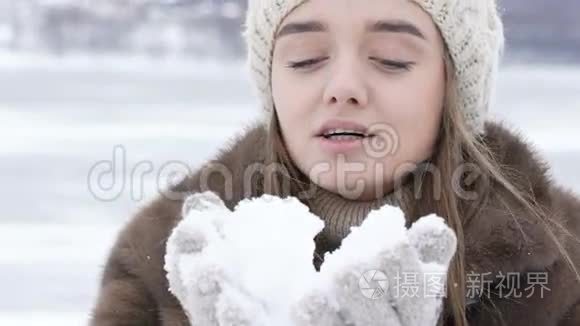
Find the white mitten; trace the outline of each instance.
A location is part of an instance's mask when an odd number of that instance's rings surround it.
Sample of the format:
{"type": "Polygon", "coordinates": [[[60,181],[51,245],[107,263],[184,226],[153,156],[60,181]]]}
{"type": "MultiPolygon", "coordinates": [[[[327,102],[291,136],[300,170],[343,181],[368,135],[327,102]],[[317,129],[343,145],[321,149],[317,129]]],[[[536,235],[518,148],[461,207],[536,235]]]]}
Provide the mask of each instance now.
{"type": "Polygon", "coordinates": [[[330,326],[339,325],[378,325],[425,326],[436,325],[440,314],[446,282],[447,268],[456,249],[456,238],[454,232],[446,226],[444,220],[433,215],[421,218],[407,231],[403,213],[397,207],[385,206],[380,209],[371,212],[360,227],[352,228],[351,234],[344,239],[340,249],[326,256],[321,272],[326,290],[314,290],[294,307],[296,324],[301,326],[314,325],[330,326]]]}
{"type": "Polygon", "coordinates": [[[227,325],[254,325],[252,320],[259,317],[263,312],[258,304],[230,284],[226,272],[226,263],[218,254],[224,246],[224,224],[231,213],[218,196],[210,192],[193,194],[185,200],[182,212],[184,218],[174,230],[168,240],[165,264],[171,292],[175,295],[184,307],[190,321],[192,325],[208,326],[227,325]]]}
{"type": "Polygon", "coordinates": [[[283,199],[271,196],[241,201],[233,212],[227,209],[221,200],[212,192],[191,195],[184,204],[183,219],[175,228],[168,240],[165,267],[171,291],[179,300],[193,325],[224,326],[234,325],[263,326],[271,325],[290,326],[289,315],[290,303],[298,299],[314,284],[318,283],[312,263],[312,253],[315,247],[313,238],[324,226],[323,222],[309,212],[308,208],[294,198],[283,199]]]}

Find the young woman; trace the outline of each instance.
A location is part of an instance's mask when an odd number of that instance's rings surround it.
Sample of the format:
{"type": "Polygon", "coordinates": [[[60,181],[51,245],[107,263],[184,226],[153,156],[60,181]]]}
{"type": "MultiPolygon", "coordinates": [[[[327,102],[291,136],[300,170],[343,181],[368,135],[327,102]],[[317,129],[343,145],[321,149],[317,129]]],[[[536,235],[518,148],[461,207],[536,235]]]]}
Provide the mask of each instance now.
{"type": "Polygon", "coordinates": [[[494,0],[261,0],[250,1],[244,35],[247,41],[249,62],[264,108],[264,120],[249,127],[242,136],[212,160],[139,212],[120,234],[105,268],[100,295],[92,317],[92,325],[188,325],[183,309],[169,291],[164,268],[165,241],[179,220],[184,197],[192,192],[213,191],[232,209],[241,199],[268,193],[280,196],[296,196],[327,224],[315,240],[314,267],[321,268],[323,253],[337,249],[351,226],[360,224],[370,210],[385,204],[399,205],[410,223],[432,212],[442,216],[457,235],[458,247],[449,270],[447,294],[440,325],[580,325],[580,243],[580,200],[551,181],[546,164],[520,136],[495,123],[484,120],[491,102],[495,73],[503,45],[503,31],[494,0]]]}

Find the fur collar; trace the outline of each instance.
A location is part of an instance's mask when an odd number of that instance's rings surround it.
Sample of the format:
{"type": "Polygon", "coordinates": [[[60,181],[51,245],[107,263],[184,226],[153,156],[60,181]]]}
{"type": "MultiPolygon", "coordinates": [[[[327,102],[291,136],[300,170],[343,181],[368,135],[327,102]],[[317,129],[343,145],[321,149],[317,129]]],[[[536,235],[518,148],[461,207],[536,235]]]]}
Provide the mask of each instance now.
{"type": "MultiPolygon", "coordinates": [[[[102,294],[96,318],[108,318],[112,315],[122,315],[126,308],[128,314],[136,318],[131,312],[133,306],[127,302],[141,303],[144,307],[143,312],[156,311],[158,318],[166,325],[187,324],[185,316],[176,299],[169,292],[164,270],[165,243],[172,230],[181,218],[182,199],[187,193],[209,190],[216,192],[231,210],[242,198],[258,195],[240,187],[246,171],[257,163],[264,162],[265,130],[259,123],[246,128],[243,133],[236,137],[211,160],[171,189],[170,194],[160,196],[141,209],[120,233],[104,271],[103,284],[110,282],[117,287],[102,294]],[[114,283],[118,279],[135,281],[138,287],[114,283]],[[229,178],[225,183],[222,174],[212,175],[216,168],[227,173],[229,178]]],[[[568,314],[572,316],[573,304],[580,301],[580,287],[568,268],[560,257],[558,249],[545,231],[543,225],[524,211],[517,202],[509,199],[500,187],[493,185],[491,195],[464,227],[465,236],[466,272],[483,273],[545,271],[552,271],[549,298],[539,299],[528,299],[522,304],[508,300],[494,300],[493,307],[506,315],[504,319],[508,325],[557,325],[568,314]]],[[[580,236],[580,204],[574,195],[553,185],[547,172],[547,167],[534,150],[518,135],[495,123],[488,123],[485,129],[484,140],[502,165],[520,174],[512,179],[549,212],[549,224],[561,224],[570,235],[580,236]]],[[[556,235],[569,252],[575,264],[580,263],[580,245],[560,232],[556,235]]],[[[497,325],[494,314],[476,313],[470,318],[470,325],[497,325]]]]}

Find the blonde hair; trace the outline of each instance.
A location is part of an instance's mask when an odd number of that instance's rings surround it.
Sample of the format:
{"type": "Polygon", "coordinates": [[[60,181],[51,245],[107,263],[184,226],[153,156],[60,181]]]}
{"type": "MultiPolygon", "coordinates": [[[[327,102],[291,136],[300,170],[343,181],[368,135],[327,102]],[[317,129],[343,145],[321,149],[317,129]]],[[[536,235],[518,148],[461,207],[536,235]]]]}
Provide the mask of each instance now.
{"type": "MultiPolygon", "coordinates": [[[[466,314],[466,273],[464,227],[468,221],[476,216],[490,194],[491,184],[497,185],[523,207],[527,213],[543,225],[564,259],[580,281],[580,276],[566,249],[556,235],[557,231],[566,233],[571,236],[563,227],[549,218],[545,209],[536,200],[526,177],[500,164],[482,137],[478,137],[468,130],[465,120],[458,107],[456,80],[454,66],[447,50],[444,59],[446,71],[446,85],[443,115],[437,142],[437,149],[430,162],[436,166],[439,172],[437,180],[432,174],[421,174],[419,188],[412,194],[408,192],[401,193],[401,200],[405,201],[405,213],[412,221],[431,213],[435,213],[445,219],[449,227],[453,229],[457,237],[458,245],[456,253],[450,264],[447,283],[447,295],[445,299],[445,318],[450,318],[455,326],[468,325],[466,314]],[[465,163],[475,164],[481,177],[471,188],[478,196],[467,205],[466,201],[459,198],[454,191],[453,185],[449,182],[439,182],[443,180],[452,180],[454,172],[465,163]],[[434,193],[437,187],[441,187],[440,198],[434,193]]],[[[309,180],[294,164],[285,146],[276,111],[274,109],[267,130],[266,162],[277,167],[275,173],[267,174],[264,180],[264,192],[281,196],[293,195],[308,202],[308,198],[301,198],[301,194],[308,192],[309,180]]],[[[502,202],[516,224],[517,220],[509,208],[506,200],[502,202]]]]}

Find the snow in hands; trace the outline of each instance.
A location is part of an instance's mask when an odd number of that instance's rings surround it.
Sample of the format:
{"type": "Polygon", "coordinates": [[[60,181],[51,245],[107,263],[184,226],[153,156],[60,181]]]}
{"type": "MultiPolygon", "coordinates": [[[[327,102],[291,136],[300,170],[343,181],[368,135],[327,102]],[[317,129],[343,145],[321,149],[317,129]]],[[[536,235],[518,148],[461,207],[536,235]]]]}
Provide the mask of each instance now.
{"type": "Polygon", "coordinates": [[[293,197],[283,199],[269,195],[241,201],[232,213],[215,193],[205,192],[191,195],[185,202],[183,209],[183,220],[175,227],[168,241],[165,268],[171,291],[181,303],[192,325],[225,326],[236,325],[259,326],[273,325],[288,326],[383,325],[420,326],[436,325],[440,313],[445,290],[447,269],[456,248],[456,236],[440,217],[432,215],[421,218],[407,230],[403,213],[397,207],[385,206],[371,212],[360,227],[354,227],[339,249],[326,255],[319,273],[313,268],[312,257],[315,247],[314,238],[324,227],[323,221],[309,211],[308,207],[293,197]],[[403,280],[411,279],[414,288],[403,291],[403,280]]]}

